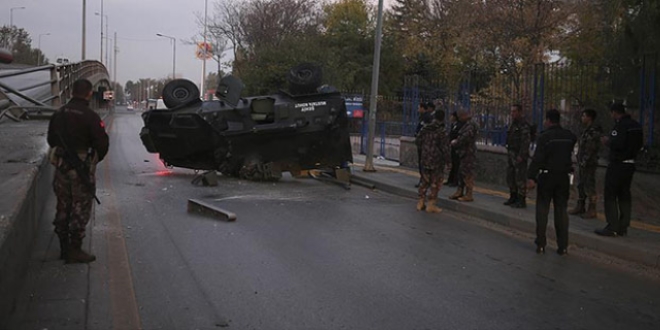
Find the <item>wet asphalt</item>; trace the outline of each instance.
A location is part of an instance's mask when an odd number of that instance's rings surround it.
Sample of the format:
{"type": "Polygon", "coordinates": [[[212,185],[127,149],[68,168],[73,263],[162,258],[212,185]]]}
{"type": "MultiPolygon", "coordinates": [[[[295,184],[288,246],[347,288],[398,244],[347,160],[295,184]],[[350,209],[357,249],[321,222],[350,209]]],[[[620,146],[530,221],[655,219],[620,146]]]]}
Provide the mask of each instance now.
{"type": "Polygon", "coordinates": [[[110,153],[97,172],[98,194],[103,202],[97,209],[92,231],[92,248],[100,259],[90,266],[85,324],[87,329],[125,328],[137,325],[143,329],[551,329],[657,329],[660,325],[660,281],[573,253],[562,258],[549,249],[545,255],[535,255],[533,242],[523,235],[515,235],[485,227],[480,222],[449,211],[434,215],[414,211],[415,201],[353,186],[350,190],[309,179],[284,178],[277,183],[258,183],[221,177],[217,187],[192,186],[193,170],[164,168],[156,155],[147,153],[138,137],[142,123],[138,113],[119,110],[108,123],[111,139],[110,153]],[[187,199],[196,198],[236,213],[238,221],[230,223],[186,212],[187,199]]]}

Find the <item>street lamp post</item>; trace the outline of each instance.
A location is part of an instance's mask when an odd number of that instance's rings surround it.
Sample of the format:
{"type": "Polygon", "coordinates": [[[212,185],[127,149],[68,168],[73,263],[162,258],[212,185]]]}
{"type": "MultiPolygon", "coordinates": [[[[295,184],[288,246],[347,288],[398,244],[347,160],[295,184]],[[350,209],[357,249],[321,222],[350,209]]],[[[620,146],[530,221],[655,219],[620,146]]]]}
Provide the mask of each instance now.
{"type": "Polygon", "coordinates": [[[173,68],[172,80],[176,79],[175,76],[176,51],[176,38],[170,36],[164,35],[160,33],[156,33],[157,36],[167,38],[171,40],[173,44],[173,68]]]}
{"type": "Polygon", "coordinates": [[[40,66],[41,64],[41,59],[43,52],[41,49],[41,37],[44,36],[48,36],[52,34],[50,33],[47,33],[43,34],[39,34],[38,39],[38,48],[41,53],[40,55],[38,52],[37,57],[38,57],[37,66],[40,66]]]}
{"type": "Polygon", "coordinates": [[[14,26],[13,21],[13,14],[14,10],[19,10],[26,9],[26,7],[13,7],[11,8],[10,9],[10,27],[12,27],[14,26]]]}
{"type": "Polygon", "coordinates": [[[103,44],[105,39],[105,63],[108,63],[108,54],[109,50],[108,43],[109,36],[108,25],[109,20],[108,15],[96,12],[95,15],[97,16],[101,16],[101,39],[100,56],[100,60],[103,64],[104,63],[104,59],[103,61],[104,56],[103,51],[104,47],[103,44]],[[105,19],[105,38],[103,30],[104,31],[103,27],[104,17],[105,19]]]}
{"type": "Polygon", "coordinates": [[[86,0],[83,0],[82,5],[82,53],[81,60],[86,60],[86,0]]]}
{"type": "Polygon", "coordinates": [[[204,54],[203,58],[202,75],[200,86],[200,90],[203,101],[206,95],[205,87],[206,71],[206,56],[207,56],[206,52],[207,46],[206,47],[207,41],[207,27],[208,5],[208,0],[205,0],[204,18],[203,23],[204,21],[203,36],[203,50],[204,54]]]}

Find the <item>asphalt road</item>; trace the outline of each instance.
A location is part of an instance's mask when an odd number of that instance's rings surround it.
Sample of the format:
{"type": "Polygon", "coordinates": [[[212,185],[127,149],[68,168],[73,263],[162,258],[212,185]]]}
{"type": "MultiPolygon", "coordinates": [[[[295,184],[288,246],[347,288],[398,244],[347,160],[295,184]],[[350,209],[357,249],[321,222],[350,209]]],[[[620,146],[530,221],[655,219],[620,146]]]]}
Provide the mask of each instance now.
{"type": "Polygon", "coordinates": [[[550,251],[545,255],[536,255],[529,239],[484,227],[479,222],[448,211],[434,216],[414,210],[415,202],[355,186],[350,190],[309,179],[286,178],[276,183],[257,183],[222,177],[218,187],[191,186],[192,170],[164,168],[155,155],[146,152],[137,135],[142,125],[139,113],[120,111],[108,123],[112,146],[108,157],[97,172],[98,194],[103,202],[97,209],[90,238],[99,260],[90,266],[86,329],[220,329],[657,329],[660,322],[660,281],[573,253],[563,258],[550,251]],[[188,198],[198,198],[236,213],[239,219],[234,224],[186,213],[188,198]]]}

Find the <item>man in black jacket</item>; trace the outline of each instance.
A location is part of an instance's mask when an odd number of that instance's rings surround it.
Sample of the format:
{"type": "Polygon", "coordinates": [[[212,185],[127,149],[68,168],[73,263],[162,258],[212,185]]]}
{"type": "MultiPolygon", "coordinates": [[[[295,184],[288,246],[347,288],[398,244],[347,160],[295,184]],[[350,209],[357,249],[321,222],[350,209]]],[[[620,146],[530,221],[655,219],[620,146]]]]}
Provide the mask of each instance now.
{"type": "Polygon", "coordinates": [[[108,153],[109,141],[103,121],[89,106],[93,85],[87,80],[81,79],[73,83],[73,96],[72,100],[55,112],[50,120],[47,139],[51,149],[51,162],[56,168],[54,177],[53,186],[57,200],[56,215],[53,223],[60,242],[61,253],[60,258],[64,259],[66,263],[88,263],[95,260],[95,256],[86,252],[81,249],[82,241],[85,236],[85,228],[90,219],[93,200],[95,193],[95,167],[108,153]]]}
{"type": "Polygon", "coordinates": [[[610,108],[612,117],[615,121],[615,126],[608,137],[602,137],[601,140],[605,147],[610,147],[610,157],[605,179],[604,199],[606,220],[608,224],[604,229],[596,230],[596,234],[603,236],[625,236],[631,220],[631,212],[632,206],[630,189],[635,169],[635,160],[639,151],[643,146],[643,128],[625,112],[625,106],[620,103],[615,103],[610,108]]]}
{"type": "Polygon", "coordinates": [[[544,253],[546,244],[546,231],[550,201],[554,203],[554,223],[558,248],[557,253],[564,256],[567,252],[568,240],[568,219],[567,206],[569,195],[570,182],[569,175],[573,172],[572,163],[572,153],[578,138],[571,132],[560,126],[560,112],[554,109],[547,112],[544,124],[547,128],[540,136],[537,142],[537,146],[528,171],[528,188],[533,189],[538,183],[536,211],[536,236],[537,253],[544,253]]]}

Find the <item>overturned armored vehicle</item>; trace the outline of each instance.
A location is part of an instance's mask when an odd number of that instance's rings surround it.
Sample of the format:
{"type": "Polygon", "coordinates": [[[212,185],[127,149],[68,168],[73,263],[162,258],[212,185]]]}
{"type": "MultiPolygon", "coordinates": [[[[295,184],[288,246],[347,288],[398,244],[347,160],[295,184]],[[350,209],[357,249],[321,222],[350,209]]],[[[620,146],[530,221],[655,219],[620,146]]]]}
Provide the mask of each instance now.
{"type": "Polygon", "coordinates": [[[140,134],[141,140],[149,152],[158,153],[165,165],[200,170],[216,170],[226,175],[255,180],[267,180],[280,178],[282,172],[288,171],[295,174],[301,170],[338,168],[352,161],[352,156],[345,103],[340,93],[326,86],[319,86],[318,72],[314,68],[298,67],[289,72],[290,92],[281,92],[265,96],[241,97],[242,81],[232,76],[227,76],[222,79],[216,92],[219,101],[200,101],[198,88],[188,80],[174,80],[163,89],[163,100],[168,109],[156,109],[145,112],[143,118],[145,125],[140,134]]]}

